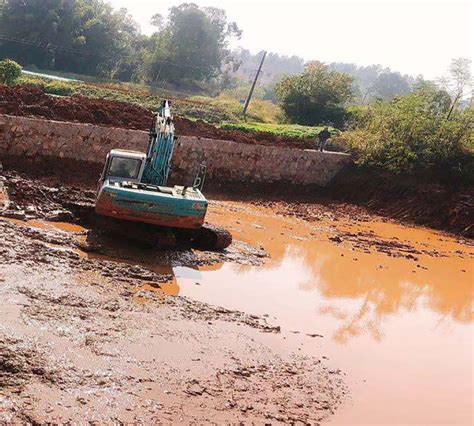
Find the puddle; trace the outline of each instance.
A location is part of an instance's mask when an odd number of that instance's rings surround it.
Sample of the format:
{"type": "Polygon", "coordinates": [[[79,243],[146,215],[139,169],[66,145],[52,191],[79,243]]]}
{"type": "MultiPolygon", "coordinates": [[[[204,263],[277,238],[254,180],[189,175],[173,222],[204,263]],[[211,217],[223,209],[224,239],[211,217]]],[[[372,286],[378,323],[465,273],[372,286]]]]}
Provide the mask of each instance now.
{"type": "MultiPolygon", "coordinates": [[[[94,253],[79,252],[84,257],[143,266],[161,274],[169,274],[173,277],[168,283],[159,283],[161,288],[145,283],[134,299],[136,303],[148,303],[140,292],[145,291],[187,296],[200,301],[253,314],[268,316],[269,322],[282,327],[282,347],[290,342],[307,354],[328,357],[331,368],[342,369],[352,390],[351,400],[340,408],[332,420],[333,424],[393,424],[420,423],[472,424],[473,318],[474,284],[473,249],[441,233],[384,222],[336,223],[339,230],[354,234],[361,233],[366,241],[363,249],[356,249],[353,241],[344,238],[338,244],[330,240],[332,224],[322,220],[311,224],[297,219],[277,217],[269,210],[230,202],[225,211],[210,208],[209,221],[230,230],[236,239],[264,248],[271,256],[262,267],[226,263],[196,268],[157,266],[147,253],[136,252],[130,261],[94,253]],[[371,235],[384,242],[397,241],[417,251],[415,258],[398,257],[397,250],[382,254],[376,244],[370,244],[371,235]],[[317,338],[306,336],[317,334],[325,337],[317,338]]],[[[53,226],[64,231],[82,232],[56,223],[18,221],[22,225],[41,227],[53,226]]]]}
{"type": "Polygon", "coordinates": [[[88,230],[79,225],[66,222],[42,222],[47,224],[47,226],[53,228],[72,233],[78,233],[87,231],[88,230]]]}
{"type": "Polygon", "coordinates": [[[352,400],[338,411],[332,421],[337,424],[428,423],[471,423],[473,386],[472,381],[473,355],[473,250],[440,233],[388,223],[342,224],[341,228],[355,232],[371,232],[383,239],[396,239],[418,250],[424,250],[433,255],[417,254],[416,260],[381,253],[369,246],[367,252],[356,250],[349,243],[335,244],[329,240],[324,222],[313,225],[294,219],[272,217],[269,212],[247,209],[213,216],[210,220],[219,225],[230,224],[234,237],[251,244],[261,244],[272,258],[262,267],[225,264],[218,270],[197,270],[186,268],[173,268],[181,295],[227,308],[260,315],[266,314],[274,323],[282,326],[284,337],[298,341],[304,352],[317,356],[326,355],[332,367],[343,369],[352,388],[352,400]],[[311,338],[305,334],[322,334],[324,339],[311,338]]]}
{"type": "Polygon", "coordinates": [[[79,233],[86,232],[87,229],[79,225],[66,222],[57,222],[41,220],[23,220],[11,218],[1,217],[0,219],[7,221],[14,224],[18,226],[22,226],[34,228],[39,229],[47,229],[60,230],[65,232],[74,233],[79,233]]]}

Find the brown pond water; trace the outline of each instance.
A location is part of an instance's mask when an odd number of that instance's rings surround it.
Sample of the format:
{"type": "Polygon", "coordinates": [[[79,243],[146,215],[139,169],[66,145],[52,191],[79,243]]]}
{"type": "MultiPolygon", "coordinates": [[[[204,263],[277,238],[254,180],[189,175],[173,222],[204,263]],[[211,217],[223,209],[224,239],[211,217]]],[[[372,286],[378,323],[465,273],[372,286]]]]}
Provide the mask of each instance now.
{"type": "Polygon", "coordinates": [[[299,344],[302,352],[318,356],[325,355],[333,367],[342,369],[352,390],[352,399],[334,415],[333,422],[339,424],[422,424],[429,423],[458,424],[473,424],[473,317],[474,284],[472,248],[440,233],[384,222],[337,223],[338,230],[377,236],[376,240],[402,242],[423,253],[415,255],[417,259],[398,257],[396,249],[389,256],[370,245],[357,248],[349,241],[336,244],[328,239],[331,230],[329,223],[319,222],[312,224],[296,219],[277,217],[270,211],[236,204],[225,211],[211,209],[210,221],[230,228],[235,238],[254,244],[261,244],[271,256],[264,266],[258,267],[224,264],[216,270],[198,270],[178,267],[173,269],[180,294],[224,307],[261,315],[266,314],[273,323],[282,325],[282,336],[299,344]],[[319,334],[325,337],[310,337],[306,334],[319,334]]]}
{"type": "MultiPolygon", "coordinates": [[[[473,380],[474,362],[473,323],[474,279],[472,246],[438,232],[386,222],[321,221],[310,223],[296,219],[277,216],[270,210],[239,203],[211,204],[209,221],[229,228],[235,238],[254,245],[262,245],[270,256],[263,266],[249,266],[226,263],[197,268],[148,266],[157,272],[175,274],[169,283],[161,284],[161,291],[174,295],[178,294],[227,308],[267,316],[270,324],[282,326],[281,345],[299,349],[301,353],[328,357],[331,368],[343,370],[351,390],[351,399],[338,410],[331,422],[336,424],[473,424],[473,380]],[[385,249],[389,243],[397,244],[398,248],[385,249]],[[335,235],[340,235],[342,240],[332,241],[335,235]]],[[[52,227],[67,231],[80,232],[81,228],[70,229],[69,224],[37,222],[28,225],[38,227],[52,227]]],[[[156,287],[145,284],[143,290],[157,291],[156,287]]]]}

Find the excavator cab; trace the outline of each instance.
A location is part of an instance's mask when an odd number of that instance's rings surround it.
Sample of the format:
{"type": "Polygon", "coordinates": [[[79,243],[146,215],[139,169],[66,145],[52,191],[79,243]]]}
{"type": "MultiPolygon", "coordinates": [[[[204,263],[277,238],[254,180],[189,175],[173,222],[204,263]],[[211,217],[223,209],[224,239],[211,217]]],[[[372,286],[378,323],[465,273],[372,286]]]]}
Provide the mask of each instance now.
{"type": "Polygon", "coordinates": [[[96,212],[101,215],[133,221],[178,228],[198,228],[203,225],[208,203],[198,187],[168,186],[157,185],[153,183],[144,182],[144,173],[149,157],[143,152],[115,149],[109,152],[97,186],[96,212]]]}
{"type": "Polygon", "coordinates": [[[140,182],[142,177],[143,171],[145,166],[146,154],[134,151],[114,149],[107,155],[105,165],[99,180],[101,184],[106,178],[114,181],[121,181],[140,182]]]}

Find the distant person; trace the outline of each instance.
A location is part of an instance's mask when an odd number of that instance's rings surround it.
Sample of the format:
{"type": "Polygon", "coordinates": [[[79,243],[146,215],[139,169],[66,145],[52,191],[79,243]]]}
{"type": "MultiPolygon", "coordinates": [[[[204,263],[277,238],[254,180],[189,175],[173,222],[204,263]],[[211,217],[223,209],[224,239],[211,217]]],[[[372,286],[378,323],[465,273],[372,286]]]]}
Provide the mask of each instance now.
{"type": "Polygon", "coordinates": [[[317,138],[318,136],[318,148],[321,152],[323,151],[327,141],[331,136],[330,131],[329,133],[328,127],[325,127],[322,131],[318,133],[317,138]]]}

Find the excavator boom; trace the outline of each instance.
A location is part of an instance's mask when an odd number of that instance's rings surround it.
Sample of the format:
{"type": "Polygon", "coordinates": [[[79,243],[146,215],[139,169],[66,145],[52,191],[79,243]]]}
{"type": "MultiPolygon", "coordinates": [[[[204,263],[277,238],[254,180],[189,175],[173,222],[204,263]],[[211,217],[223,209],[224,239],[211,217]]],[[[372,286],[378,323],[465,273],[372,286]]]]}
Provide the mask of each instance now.
{"type": "Polygon", "coordinates": [[[165,100],[162,105],[151,126],[149,136],[149,141],[146,162],[142,180],[143,183],[165,186],[166,185],[171,166],[171,162],[173,154],[175,138],[175,131],[170,110],[170,106],[169,101],[165,100]]]}

